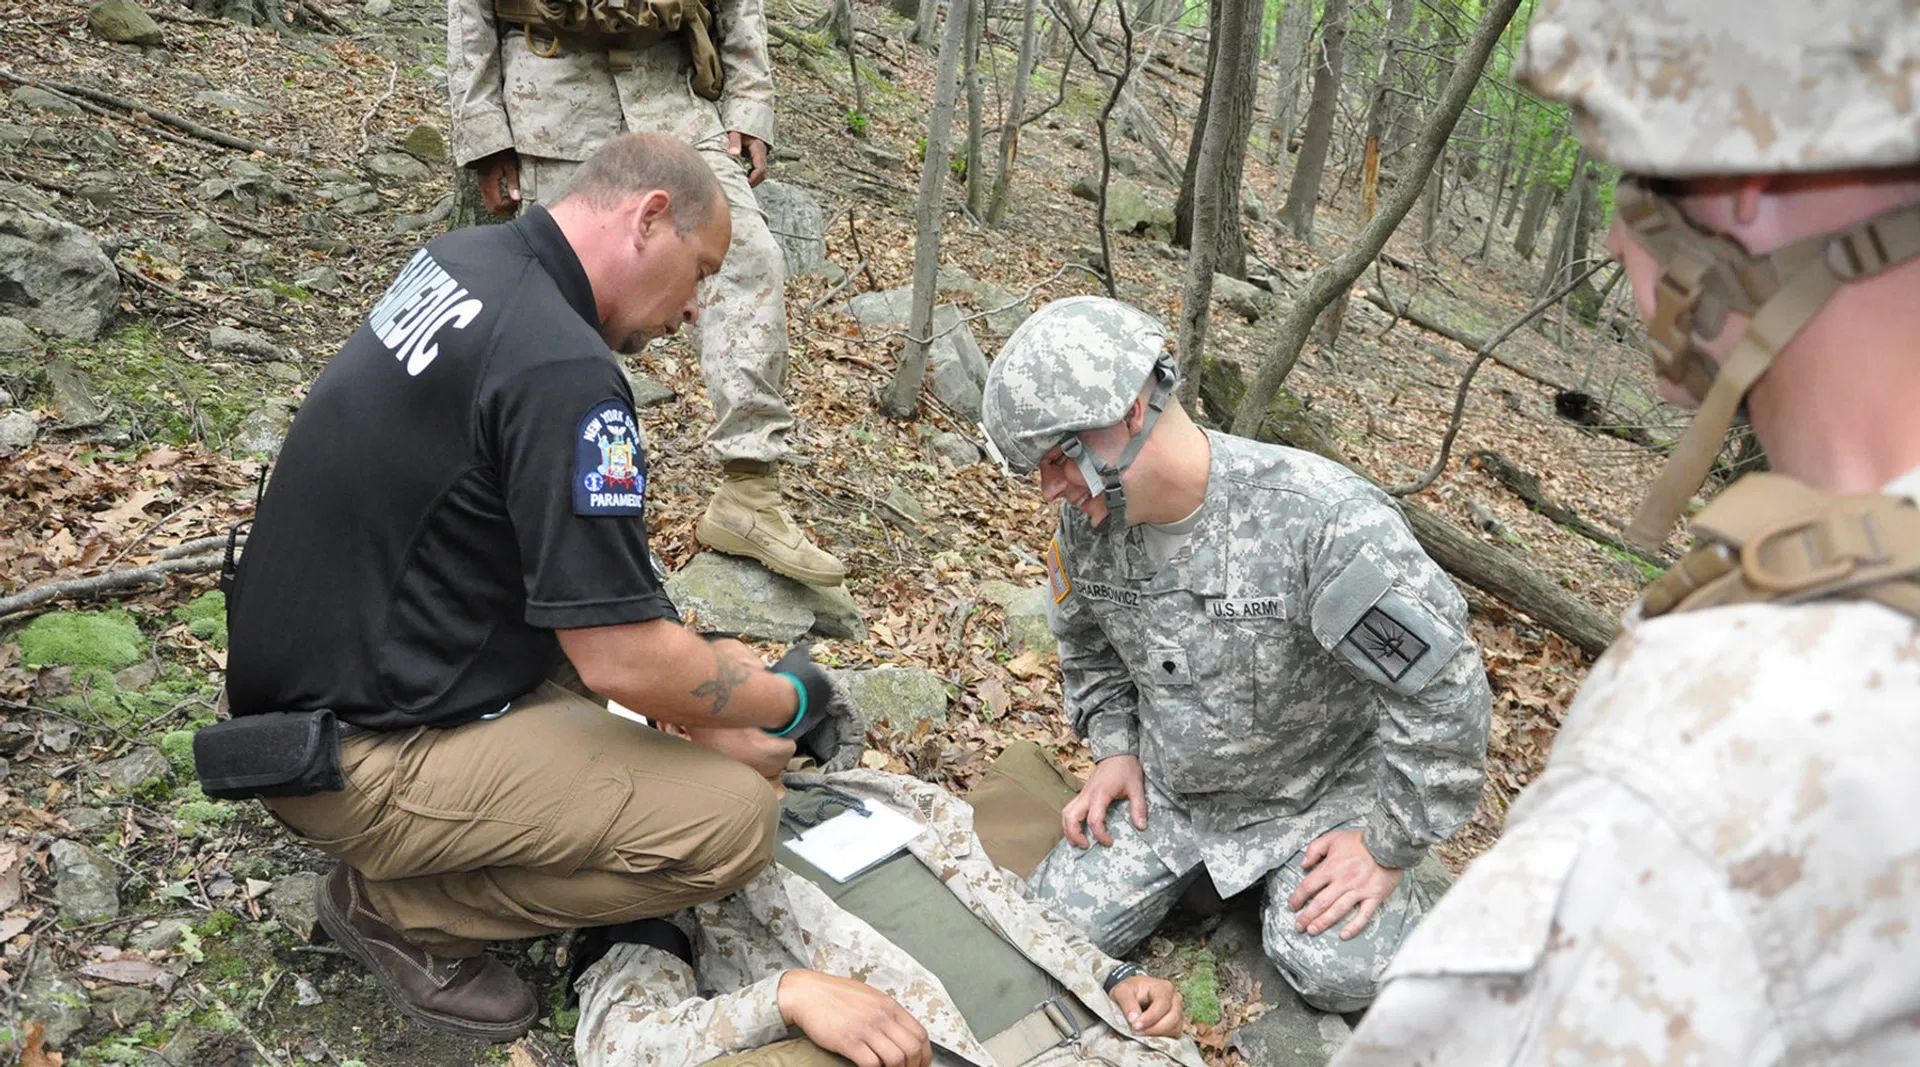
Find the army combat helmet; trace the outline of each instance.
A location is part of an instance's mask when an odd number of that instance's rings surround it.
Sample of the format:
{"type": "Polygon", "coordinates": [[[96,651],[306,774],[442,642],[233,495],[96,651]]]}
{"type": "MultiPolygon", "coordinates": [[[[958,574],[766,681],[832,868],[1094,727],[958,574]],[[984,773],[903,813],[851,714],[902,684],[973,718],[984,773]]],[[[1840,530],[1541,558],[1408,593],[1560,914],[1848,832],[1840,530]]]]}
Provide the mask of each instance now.
{"type": "Polygon", "coordinates": [[[1039,309],[1011,335],[990,368],[984,391],[983,420],[989,443],[1001,462],[1016,473],[1031,474],[1056,444],[1078,465],[1089,488],[1102,494],[1110,518],[1125,526],[1125,492],[1120,479],[1136,458],[1170,397],[1177,374],[1172,356],[1165,351],[1166,329],[1159,320],[1129,305],[1105,297],[1079,296],[1056,300],[1039,309]],[[1105,462],[1083,443],[1079,433],[1118,424],[1151,379],[1154,383],[1142,426],[1112,463],[1105,462]]]}
{"type": "Polygon", "coordinates": [[[1782,350],[1841,288],[1920,255],[1920,205],[1896,208],[1857,224],[1756,256],[1726,237],[1704,231],[1686,217],[1661,180],[1704,176],[1820,172],[1907,166],[1920,160],[1920,8],[1887,0],[1565,0],[1544,5],[1530,26],[1516,76],[1541,96],[1569,104],[1588,152],[1624,171],[1615,199],[1620,221],[1662,267],[1647,331],[1657,374],[1692,394],[1701,407],[1637,514],[1628,536],[1649,548],[1661,543],[1706,475],[1746,396],[1782,350]],[[1718,368],[1692,341],[1719,336],[1731,311],[1751,317],[1748,332],[1718,368]]]}

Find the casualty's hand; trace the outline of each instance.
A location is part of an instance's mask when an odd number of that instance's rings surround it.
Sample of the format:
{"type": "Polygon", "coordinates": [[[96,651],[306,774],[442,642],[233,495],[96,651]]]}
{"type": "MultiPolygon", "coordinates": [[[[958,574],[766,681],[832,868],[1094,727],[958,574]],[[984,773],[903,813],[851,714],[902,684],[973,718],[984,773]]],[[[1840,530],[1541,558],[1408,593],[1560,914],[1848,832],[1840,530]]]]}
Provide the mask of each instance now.
{"type": "Polygon", "coordinates": [[[520,169],[517,153],[509,148],[483,158],[473,164],[483,201],[490,212],[498,217],[513,217],[522,205],[519,180],[520,169]]]}
{"type": "Polygon", "coordinates": [[[1342,928],[1339,935],[1344,941],[1360,933],[1389,895],[1398,887],[1405,871],[1379,865],[1364,844],[1362,831],[1334,831],[1321,835],[1308,846],[1301,866],[1308,874],[1288,900],[1289,908],[1297,913],[1295,927],[1313,936],[1321,933],[1352,912],[1355,917],[1342,928]]]}
{"type": "Polygon", "coordinates": [[[751,166],[747,176],[750,187],[756,187],[766,178],[768,169],[768,150],[765,142],[756,137],[736,131],[728,131],[728,153],[737,158],[742,157],[743,151],[751,166]]]}
{"type": "Polygon", "coordinates": [[[1089,848],[1087,829],[1101,845],[1112,846],[1113,840],[1106,827],[1108,809],[1112,802],[1122,797],[1128,799],[1131,820],[1136,829],[1145,831],[1147,824],[1147,798],[1142,764],[1135,755],[1114,755],[1100,761],[1087,782],[1062,812],[1062,825],[1066,838],[1078,848],[1089,848]]]}
{"type": "Polygon", "coordinates": [[[927,1032],[901,1005],[885,993],[862,982],[810,970],[790,970],[781,977],[777,997],[783,1019],[823,1049],[844,1056],[857,1067],[930,1067],[933,1053],[927,1032]]]}
{"type": "Polygon", "coordinates": [[[1180,1033],[1183,1019],[1182,1013],[1183,1001],[1178,989],[1168,980],[1147,975],[1136,975],[1116,984],[1109,993],[1127,1019],[1134,1034],[1143,1036],[1170,1037],[1180,1033]]]}

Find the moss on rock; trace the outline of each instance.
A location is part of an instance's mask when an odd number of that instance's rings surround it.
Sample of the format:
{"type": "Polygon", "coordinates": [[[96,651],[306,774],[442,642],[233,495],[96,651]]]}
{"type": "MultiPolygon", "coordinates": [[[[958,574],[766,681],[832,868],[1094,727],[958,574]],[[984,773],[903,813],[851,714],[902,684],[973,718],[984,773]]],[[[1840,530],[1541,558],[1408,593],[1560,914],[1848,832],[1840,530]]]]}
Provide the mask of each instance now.
{"type": "Polygon", "coordinates": [[[148,644],[132,617],[124,611],[57,612],[37,617],[17,634],[23,662],[28,667],[63,666],[109,672],[125,668],[145,660],[148,655],[148,644]]]}

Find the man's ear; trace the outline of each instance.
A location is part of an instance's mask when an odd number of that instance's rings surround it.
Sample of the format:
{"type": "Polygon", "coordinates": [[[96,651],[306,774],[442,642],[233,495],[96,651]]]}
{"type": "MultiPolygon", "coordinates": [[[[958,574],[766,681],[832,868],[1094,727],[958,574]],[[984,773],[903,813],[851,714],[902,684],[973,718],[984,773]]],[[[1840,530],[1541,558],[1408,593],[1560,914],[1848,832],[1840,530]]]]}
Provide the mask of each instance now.
{"type": "Polygon", "coordinates": [[[666,190],[654,189],[640,196],[636,202],[631,217],[634,243],[636,248],[641,248],[650,240],[663,232],[663,227],[672,227],[671,195],[666,190]]]}
{"type": "Polygon", "coordinates": [[[1138,434],[1145,424],[1145,412],[1148,406],[1148,399],[1144,396],[1137,396],[1127,412],[1123,421],[1130,435],[1138,434]]]}

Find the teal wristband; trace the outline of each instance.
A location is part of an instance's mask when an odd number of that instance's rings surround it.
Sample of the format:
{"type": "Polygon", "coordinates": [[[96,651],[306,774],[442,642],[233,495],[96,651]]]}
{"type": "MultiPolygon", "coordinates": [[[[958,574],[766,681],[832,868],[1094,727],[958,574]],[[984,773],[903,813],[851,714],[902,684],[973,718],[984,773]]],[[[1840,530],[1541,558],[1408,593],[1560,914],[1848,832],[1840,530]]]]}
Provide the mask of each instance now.
{"type": "Polygon", "coordinates": [[[797,711],[792,721],[784,728],[778,731],[766,728],[762,728],[765,733],[775,737],[786,737],[799,725],[806,715],[807,707],[807,695],[803,684],[794,674],[778,671],[777,676],[787,679],[794,687],[797,695],[797,711]]]}

